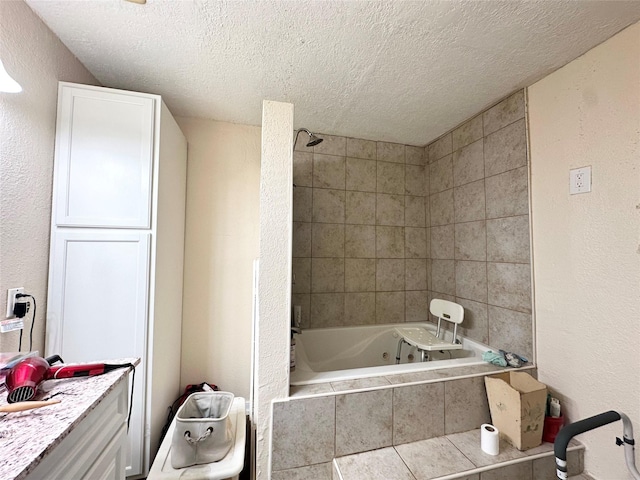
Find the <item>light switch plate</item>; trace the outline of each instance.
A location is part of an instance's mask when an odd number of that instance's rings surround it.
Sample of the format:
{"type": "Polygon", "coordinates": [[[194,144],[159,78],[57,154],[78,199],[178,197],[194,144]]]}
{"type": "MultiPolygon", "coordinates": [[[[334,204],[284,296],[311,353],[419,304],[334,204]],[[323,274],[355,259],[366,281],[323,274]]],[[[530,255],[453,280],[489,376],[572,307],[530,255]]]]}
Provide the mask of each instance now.
{"type": "Polygon", "coordinates": [[[591,166],[587,166],[579,168],[570,170],[570,193],[571,195],[590,192],[591,190],[591,166]]]}

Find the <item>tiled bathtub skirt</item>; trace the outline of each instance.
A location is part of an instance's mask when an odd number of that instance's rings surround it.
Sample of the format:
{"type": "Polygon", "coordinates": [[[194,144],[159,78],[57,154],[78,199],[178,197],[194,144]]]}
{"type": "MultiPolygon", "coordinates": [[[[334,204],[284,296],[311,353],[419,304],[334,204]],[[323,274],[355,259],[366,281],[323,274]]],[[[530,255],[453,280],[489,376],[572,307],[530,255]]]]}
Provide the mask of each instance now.
{"type": "Polygon", "coordinates": [[[475,377],[409,385],[397,385],[373,390],[339,394],[330,394],[308,398],[294,398],[273,404],[272,448],[272,471],[276,471],[329,462],[338,457],[476,429],[482,424],[491,422],[484,383],[484,375],[475,377]]]}

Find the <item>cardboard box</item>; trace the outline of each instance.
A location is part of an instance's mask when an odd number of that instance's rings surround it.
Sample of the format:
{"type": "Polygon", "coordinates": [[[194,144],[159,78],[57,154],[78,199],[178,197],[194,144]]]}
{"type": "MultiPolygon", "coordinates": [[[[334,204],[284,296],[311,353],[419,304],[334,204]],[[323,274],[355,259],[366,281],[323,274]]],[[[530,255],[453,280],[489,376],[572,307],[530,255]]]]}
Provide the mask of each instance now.
{"type": "Polygon", "coordinates": [[[500,432],[500,436],[520,450],[525,450],[539,446],[542,442],[542,437],[547,397],[547,389],[546,385],[537,381],[527,373],[514,371],[485,377],[485,383],[491,415],[492,423],[500,432]]]}

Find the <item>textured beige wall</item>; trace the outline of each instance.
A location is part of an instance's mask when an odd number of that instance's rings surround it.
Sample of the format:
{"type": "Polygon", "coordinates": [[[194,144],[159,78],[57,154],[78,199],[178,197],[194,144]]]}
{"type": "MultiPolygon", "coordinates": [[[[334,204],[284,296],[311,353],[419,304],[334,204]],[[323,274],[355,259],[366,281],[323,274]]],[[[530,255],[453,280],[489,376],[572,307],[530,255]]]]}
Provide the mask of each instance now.
{"type": "Polygon", "coordinates": [[[261,128],[190,118],[176,118],[188,142],[187,198],[183,308],[181,385],[205,381],[217,384],[221,389],[249,399],[251,366],[252,298],[253,260],[258,257],[260,160],[261,128]]]}
{"type": "MultiPolygon", "coordinates": [[[[44,325],[46,308],[52,181],[58,80],[89,84],[98,84],[95,79],[23,1],[0,1],[0,56],[7,69],[23,88],[23,92],[16,94],[0,93],[0,318],[4,319],[7,288],[24,287],[26,291],[36,297],[38,307],[34,335],[34,349],[44,352],[44,325]]],[[[0,335],[0,351],[15,351],[19,345],[17,331],[0,335]]],[[[23,338],[23,350],[28,348],[28,330],[23,338]]]]}
{"type": "Polygon", "coordinates": [[[293,141],[292,137],[294,108],[292,104],[265,100],[263,104],[260,189],[260,263],[258,283],[260,297],[256,330],[255,349],[256,365],[254,383],[254,421],[256,428],[256,479],[261,480],[271,478],[270,469],[271,437],[270,439],[272,400],[287,398],[289,389],[289,378],[290,306],[292,277],[291,266],[292,243],[293,175],[292,159],[293,141]]]}
{"type": "MultiPolygon", "coordinates": [[[[635,24],[529,88],[533,239],[539,379],[561,395],[569,419],[573,421],[612,409],[627,413],[638,431],[640,427],[640,350],[638,346],[640,333],[640,24],[635,24]],[[569,196],[569,169],[592,165],[592,193],[569,196]]],[[[622,434],[622,424],[618,422],[579,436],[587,447],[585,469],[598,479],[630,478],[624,463],[623,450],[615,446],[614,437],[622,434]]]]}

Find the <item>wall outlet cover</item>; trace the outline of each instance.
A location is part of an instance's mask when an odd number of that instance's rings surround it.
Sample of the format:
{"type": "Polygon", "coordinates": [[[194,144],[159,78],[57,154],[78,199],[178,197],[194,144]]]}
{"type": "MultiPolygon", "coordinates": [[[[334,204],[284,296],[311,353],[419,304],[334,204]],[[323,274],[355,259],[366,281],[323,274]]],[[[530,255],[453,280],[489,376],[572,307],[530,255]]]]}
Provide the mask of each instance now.
{"type": "Polygon", "coordinates": [[[14,288],[8,289],[7,302],[6,318],[13,318],[14,316],[13,312],[14,306],[16,302],[16,295],[19,293],[24,293],[24,287],[20,287],[18,288],[14,288]]]}
{"type": "Polygon", "coordinates": [[[587,193],[591,191],[591,166],[588,166],[570,170],[570,193],[571,195],[583,193],[587,193]]]}

